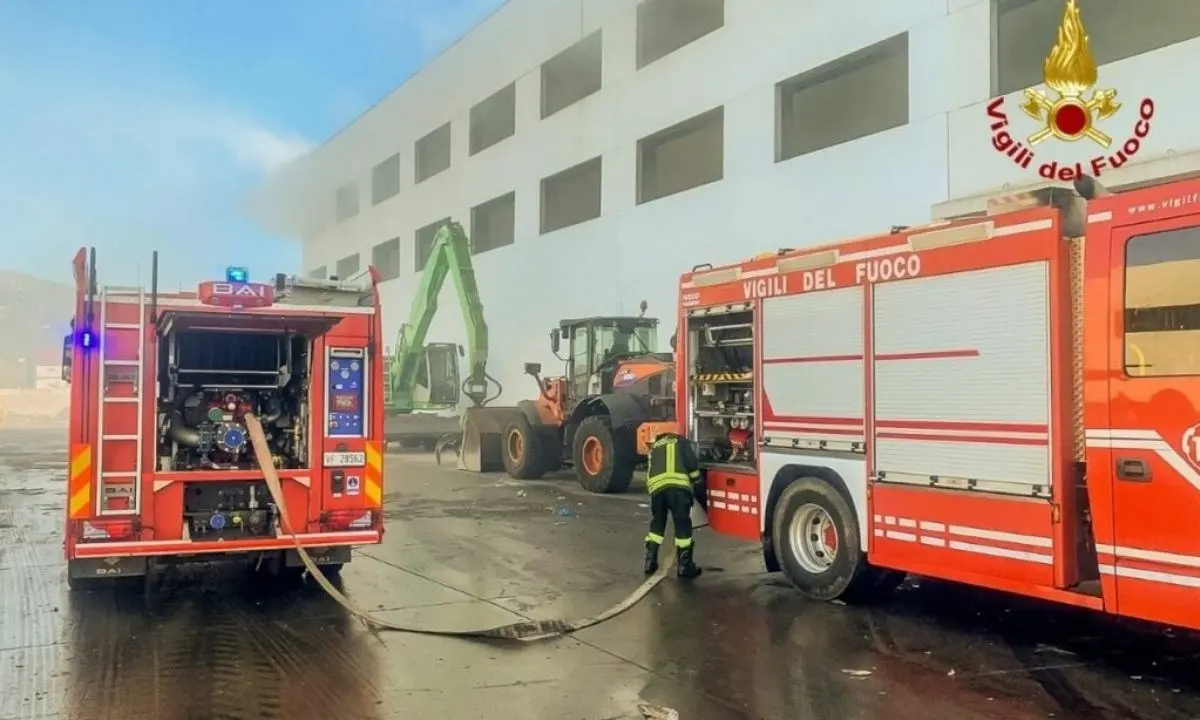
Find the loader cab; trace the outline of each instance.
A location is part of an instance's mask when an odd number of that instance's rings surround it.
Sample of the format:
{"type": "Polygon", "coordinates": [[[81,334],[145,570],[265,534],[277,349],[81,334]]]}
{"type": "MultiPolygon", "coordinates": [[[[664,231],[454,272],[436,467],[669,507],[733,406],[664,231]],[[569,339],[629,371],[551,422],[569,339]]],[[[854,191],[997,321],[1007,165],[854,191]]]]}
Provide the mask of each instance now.
{"type": "Polygon", "coordinates": [[[569,345],[565,359],[566,375],[570,396],[576,398],[611,392],[617,367],[621,360],[640,355],[656,355],[658,319],[641,317],[595,317],[583,319],[570,319],[561,321],[559,327],[550,331],[552,351],[561,358],[560,349],[564,341],[569,345]]]}

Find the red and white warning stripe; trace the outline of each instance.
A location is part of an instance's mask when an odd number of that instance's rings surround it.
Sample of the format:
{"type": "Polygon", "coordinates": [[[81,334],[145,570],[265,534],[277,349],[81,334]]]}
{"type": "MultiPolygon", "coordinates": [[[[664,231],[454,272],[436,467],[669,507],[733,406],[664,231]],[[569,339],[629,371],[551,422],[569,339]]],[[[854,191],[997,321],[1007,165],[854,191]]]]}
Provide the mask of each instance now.
{"type": "Polygon", "coordinates": [[[754,494],[712,489],[707,491],[708,499],[709,509],[721,510],[755,516],[759,515],[759,503],[758,496],[754,494]]]}
{"type": "Polygon", "coordinates": [[[1053,555],[1048,552],[1054,546],[1051,537],[1022,534],[955,524],[878,514],[873,517],[876,526],[873,532],[875,537],[976,554],[1047,565],[1053,565],[1053,555]]]}

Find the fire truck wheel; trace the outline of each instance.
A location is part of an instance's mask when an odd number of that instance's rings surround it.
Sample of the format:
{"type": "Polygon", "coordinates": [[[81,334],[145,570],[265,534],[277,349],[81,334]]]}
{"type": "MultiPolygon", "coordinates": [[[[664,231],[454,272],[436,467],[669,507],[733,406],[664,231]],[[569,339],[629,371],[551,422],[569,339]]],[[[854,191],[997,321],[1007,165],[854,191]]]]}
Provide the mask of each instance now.
{"type": "Polygon", "coordinates": [[[773,518],[773,539],[784,573],[796,588],[807,597],[823,601],[843,599],[868,578],[861,577],[868,568],[861,546],[858,524],[854,510],[838,490],[819,478],[801,477],[787,487],[779,498],[773,518]]]}
{"type": "Polygon", "coordinates": [[[546,472],[541,458],[539,438],[528,419],[523,416],[508,422],[502,435],[503,439],[502,461],[506,472],[512,477],[518,479],[538,479],[546,472]]]}
{"type": "Polygon", "coordinates": [[[596,414],[583,420],[575,433],[572,457],[576,475],[581,485],[588,491],[600,494],[625,492],[630,485],[636,460],[636,443],[632,434],[624,429],[615,430],[610,426],[608,417],[596,414]]]}

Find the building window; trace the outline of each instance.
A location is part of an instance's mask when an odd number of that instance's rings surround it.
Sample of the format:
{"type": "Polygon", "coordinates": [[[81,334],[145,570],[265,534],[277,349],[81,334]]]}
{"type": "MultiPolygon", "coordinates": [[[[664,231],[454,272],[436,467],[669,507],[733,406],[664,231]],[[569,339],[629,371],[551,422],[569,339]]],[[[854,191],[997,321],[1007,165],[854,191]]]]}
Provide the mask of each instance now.
{"type": "Polygon", "coordinates": [[[469,127],[470,136],[469,147],[469,155],[474,155],[515,134],[515,121],[516,103],[515,82],[477,104],[470,110],[469,127]]]}
{"type": "Polygon", "coordinates": [[[374,167],[372,173],[372,203],[376,205],[398,194],[400,190],[400,161],[399,154],[395,154],[385,160],[374,167]]]}
{"type": "Polygon", "coordinates": [[[337,261],[336,265],[337,279],[344,280],[357,273],[360,269],[360,255],[357,253],[345,257],[337,261]]]}
{"type": "Polygon", "coordinates": [[[541,183],[541,200],[540,233],[545,234],[597,218],[601,215],[602,181],[602,157],[597,157],[543,179],[541,183]]]}
{"type": "MultiPolygon", "coordinates": [[[[1192,0],[1155,0],[1151,3],[1122,0],[1087,0],[1079,5],[1093,58],[1100,66],[1188,40],[1200,36],[1200,4],[1192,0]]],[[[1055,41],[1064,10],[1064,0],[992,0],[994,4],[993,55],[994,96],[1042,84],[1043,80],[1043,63],[1055,41]]]]}
{"type": "Polygon", "coordinates": [[[357,182],[351,181],[339,187],[336,192],[336,218],[338,222],[344,221],[357,215],[359,211],[359,204],[358,187],[357,182]]]}
{"type": "Polygon", "coordinates": [[[723,27],[724,23],[724,0],[643,0],[637,7],[637,68],[640,69],[685,46],[723,27]]]}
{"type": "Polygon", "coordinates": [[[721,180],[723,176],[723,106],[701,114],[639,140],[638,145],[637,203],[641,204],[721,180]]]}
{"type": "Polygon", "coordinates": [[[414,240],[414,271],[420,273],[430,259],[434,241],[439,230],[450,222],[450,218],[446,217],[416,230],[414,240]]]}
{"type": "Polygon", "coordinates": [[[471,208],[471,240],[472,254],[478,254],[513,244],[515,240],[515,193],[511,192],[471,208]]]}
{"type": "Polygon", "coordinates": [[[596,31],[544,63],[541,68],[541,118],[546,118],[600,90],[602,86],[602,31],[596,31]]]}
{"type": "Polygon", "coordinates": [[[909,116],[908,97],[908,37],[906,32],[776,84],[776,163],[907,124],[909,116]]]}
{"type": "Polygon", "coordinates": [[[1124,319],[1125,369],[1129,376],[1172,376],[1200,374],[1200,285],[1194,281],[1200,271],[1200,226],[1167,231],[1131,238],[1126,247],[1124,319]]]}
{"type": "Polygon", "coordinates": [[[372,265],[380,273],[381,281],[396,279],[400,273],[400,239],[396,237],[374,246],[372,250],[372,265]]]}
{"type": "Polygon", "coordinates": [[[451,123],[446,123],[417,141],[414,148],[415,183],[419,183],[432,177],[448,169],[451,163],[451,123]]]}
{"type": "Polygon", "coordinates": [[[318,279],[322,280],[328,278],[328,273],[327,266],[323,265],[313,270],[309,273],[309,277],[313,279],[318,279]]]}

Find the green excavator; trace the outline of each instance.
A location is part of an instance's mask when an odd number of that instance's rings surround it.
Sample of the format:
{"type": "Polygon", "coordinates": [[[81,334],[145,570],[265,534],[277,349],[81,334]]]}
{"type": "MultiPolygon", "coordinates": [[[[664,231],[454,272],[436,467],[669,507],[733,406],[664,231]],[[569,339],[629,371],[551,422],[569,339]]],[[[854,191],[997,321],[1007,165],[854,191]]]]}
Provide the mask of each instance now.
{"type": "Polygon", "coordinates": [[[408,446],[421,446],[431,449],[456,445],[461,434],[458,408],[461,397],[465,396],[475,408],[483,407],[500,395],[503,386],[486,371],[488,356],[488,330],[473,268],[469,238],[459,223],[450,221],[437,231],[411,306],[408,322],[400,327],[395,345],[387,354],[384,382],[386,415],[384,432],[386,443],[408,446]],[[448,275],[453,278],[465,324],[467,340],[466,348],[455,343],[426,343],[426,336],[438,309],[438,298],[448,275]],[[465,380],[460,381],[459,359],[466,357],[469,369],[465,380]]]}

